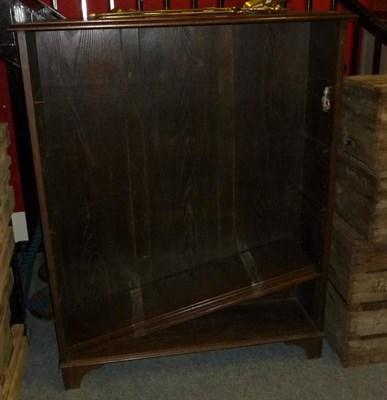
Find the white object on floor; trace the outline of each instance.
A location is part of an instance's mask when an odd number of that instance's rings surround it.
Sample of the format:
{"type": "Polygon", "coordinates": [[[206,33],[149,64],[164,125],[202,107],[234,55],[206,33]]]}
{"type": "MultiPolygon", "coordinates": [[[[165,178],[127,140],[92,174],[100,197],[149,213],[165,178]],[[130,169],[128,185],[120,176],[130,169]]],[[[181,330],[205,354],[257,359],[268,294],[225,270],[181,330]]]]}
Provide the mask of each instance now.
{"type": "Polygon", "coordinates": [[[26,217],[25,212],[17,212],[12,214],[12,220],[13,230],[15,241],[15,242],[28,241],[29,239],[27,227],[26,217]]]}

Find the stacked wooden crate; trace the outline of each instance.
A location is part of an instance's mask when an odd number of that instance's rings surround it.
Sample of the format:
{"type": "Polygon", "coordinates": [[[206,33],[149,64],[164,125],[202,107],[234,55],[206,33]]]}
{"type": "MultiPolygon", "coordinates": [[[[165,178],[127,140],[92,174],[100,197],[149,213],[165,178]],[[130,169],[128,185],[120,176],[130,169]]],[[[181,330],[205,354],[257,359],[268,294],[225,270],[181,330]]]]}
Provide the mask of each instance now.
{"type": "Polygon", "coordinates": [[[387,362],[387,75],[376,75],[374,76],[359,76],[346,78],[343,87],[342,110],[342,140],[339,146],[337,179],[336,210],[333,229],[331,259],[330,263],[326,315],[326,329],[327,339],[337,351],[344,365],[351,366],[374,362],[387,362]]]}
{"type": "Polygon", "coordinates": [[[10,314],[9,299],[13,285],[13,275],[10,266],[11,259],[14,247],[14,238],[12,229],[9,225],[14,206],[14,198],[13,189],[8,185],[10,174],[9,170],[10,162],[10,158],[7,154],[7,148],[9,144],[9,136],[8,129],[6,124],[0,124],[0,400],[9,400],[18,399],[19,392],[21,384],[21,379],[26,359],[28,347],[27,340],[24,334],[24,325],[15,325],[10,328],[10,314]]]}

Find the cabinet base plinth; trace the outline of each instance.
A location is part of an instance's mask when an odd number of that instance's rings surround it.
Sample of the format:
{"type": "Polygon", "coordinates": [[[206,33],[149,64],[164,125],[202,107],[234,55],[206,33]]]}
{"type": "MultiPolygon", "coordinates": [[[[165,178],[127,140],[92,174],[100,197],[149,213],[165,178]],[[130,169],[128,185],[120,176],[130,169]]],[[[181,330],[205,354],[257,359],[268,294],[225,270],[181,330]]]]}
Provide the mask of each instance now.
{"type": "Polygon", "coordinates": [[[323,334],[312,322],[296,298],[280,298],[282,299],[265,300],[239,305],[174,326],[154,334],[134,339],[125,336],[85,349],[81,349],[71,352],[67,361],[61,364],[66,389],[79,387],[83,376],[91,370],[105,364],[118,362],[215,350],[223,350],[233,348],[275,343],[281,343],[300,346],[305,350],[307,358],[316,358],[321,356],[322,338],[323,334]]]}
{"type": "Polygon", "coordinates": [[[64,388],[67,390],[72,389],[76,389],[80,388],[82,380],[87,373],[94,369],[101,367],[103,365],[86,365],[82,366],[78,366],[68,367],[62,368],[62,375],[64,384],[64,388]]]}
{"type": "Polygon", "coordinates": [[[320,358],[322,353],[322,347],[323,339],[321,338],[310,338],[306,339],[298,340],[287,342],[285,342],[285,344],[290,345],[297,346],[303,349],[304,349],[307,359],[313,359],[320,358]]]}

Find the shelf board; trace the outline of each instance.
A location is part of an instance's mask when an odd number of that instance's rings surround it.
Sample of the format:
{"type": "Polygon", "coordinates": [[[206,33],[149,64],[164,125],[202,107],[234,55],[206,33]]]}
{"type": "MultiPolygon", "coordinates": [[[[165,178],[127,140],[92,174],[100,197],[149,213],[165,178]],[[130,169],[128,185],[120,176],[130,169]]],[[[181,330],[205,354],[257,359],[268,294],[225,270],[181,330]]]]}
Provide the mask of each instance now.
{"type": "Polygon", "coordinates": [[[73,314],[68,325],[73,335],[69,348],[84,348],[122,336],[136,338],[237,304],[291,287],[303,282],[322,276],[295,240],[285,239],[239,253],[235,255],[216,262],[203,265],[198,267],[137,288],[120,293],[113,298],[82,311],[73,314]]]}
{"type": "Polygon", "coordinates": [[[319,337],[323,336],[308,317],[297,299],[293,298],[287,299],[263,300],[252,303],[237,305],[166,329],[150,335],[135,339],[128,337],[113,340],[92,348],[71,352],[68,361],[61,363],[61,368],[89,365],[93,365],[155,357],[231,348],[279,342],[288,342],[319,337]]]}

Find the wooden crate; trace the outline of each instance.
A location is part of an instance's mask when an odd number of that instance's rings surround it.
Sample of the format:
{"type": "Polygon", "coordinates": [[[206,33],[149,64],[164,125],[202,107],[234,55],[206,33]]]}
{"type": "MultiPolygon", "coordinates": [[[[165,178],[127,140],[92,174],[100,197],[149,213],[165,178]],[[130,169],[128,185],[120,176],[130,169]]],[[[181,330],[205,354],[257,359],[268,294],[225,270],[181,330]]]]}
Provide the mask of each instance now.
{"type": "Polygon", "coordinates": [[[348,304],[356,304],[361,303],[387,300],[387,246],[379,245],[374,245],[369,243],[340,217],[335,214],[333,227],[330,264],[328,271],[328,278],[339,292],[343,299],[348,304]]]}
{"type": "Polygon", "coordinates": [[[387,362],[387,302],[373,302],[354,305],[347,305],[332,284],[328,283],[326,308],[325,329],[327,340],[337,352],[341,360],[343,365],[347,367],[379,362],[387,362]]]}
{"type": "Polygon", "coordinates": [[[10,172],[9,168],[11,164],[11,159],[9,155],[5,155],[5,156],[0,162],[0,194],[6,193],[8,189],[9,180],[10,176],[10,172]]]}
{"type": "Polygon", "coordinates": [[[10,137],[9,133],[8,124],[4,123],[0,123],[0,163],[7,155],[7,149],[10,143],[10,137]]]}
{"type": "Polygon", "coordinates": [[[14,240],[13,231],[12,227],[7,227],[2,238],[0,240],[0,282],[5,282],[12,256],[14,247],[14,240]]]}
{"type": "Polygon", "coordinates": [[[0,383],[2,382],[4,370],[8,363],[11,351],[10,319],[9,299],[13,284],[13,276],[10,264],[14,246],[14,241],[13,232],[11,227],[7,227],[4,231],[0,239],[0,383]]]}
{"type": "Polygon", "coordinates": [[[337,212],[352,226],[362,234],[370,241],[387,245],[387,75],[347,77],[344,81],[342,96],[342,115],[341,144],[338,159],[336,202],[337,212]]]}
{"type": "Polygon", "coordinates": [[[379,76],[359,76],[346,78],[343,85],[341,146],[338,155],[336,186],[336,214],[334,218],[332,237],[330,265],[328,271],[329,282],[328,286],[325,323],[327,339],[337,351],[344,365],[349,366],[375,362],[387,362],[387,163],[387,75],[379,76]]]}
{"type": "Polygon", "coordinates": [[[0,124],[0,399],[8,400],[17,399],[19,395],[23,366],[25,363],[27,351],[27,343],[26,338],[23,338],[24,327],[20,326],[10,327],[10,314],[9,299],[13,285],[13,274],[10,265],[14,247],[14,239],[12,227],[8,227],[14,207],[14,197],[13,188],[9,186],[10,173],[9,168],[11,160],[7,153],[7,148],[9,144],[9,133],[7,124],[0,124]]]}
{"type": "Polygon", "coordinates": [[[338,151],[338,156],[336,190],[336,210],[346,221],[360,233],[365,235],[366,239],[372,242],[387,245],[387,169],[376,172],[367,167],[367,165],[342,151],[338,151]]]}
{"type": "Polygon", "coordinates": [[[341,109],[342,121],[341,145],[344,150],[359,160],[363,162],[374,171],[387,169],[387,75],[373,75],[367,76],[363,75],[344,78],[342,94],[342,105],[341,109]]]}
{"type": "MultiPolygon", "coordinates": [[[[9,223],[11,219],[11,216],[14,210],[15,201],[13,188],[9,186],[6,193],[2,195],[0,193],[0,238],[3,237],[8,228],[9,223]]],[[[0,243],[1,245],[1,238],[0,243]]]]}
{"type": "Polygon", "coordinates": [[[328,271],[329,282],[328,287],[325,320],[325,330],[327,339],[338,353],[344,366],[353,366],[376,362],[387,362],[387,245],[373,244],[368,241],[340,217],[336,214],[334,218],[332,237],[330,265],[328,271]]]}
{"type": "Polygon", "coordinates": [[[1,398],[5,400],[17,400],[19,397],[24,369],[25,369],[28,356],[28,341],[26,336],[24,336],[24,325],[15,325],[11,327],[12,337],[12,353],[7,367],[4,373],[4,378],[0,390],[1,398]]]}
{"type": "Polygon", "coordinates": [[[12,342],[10,326],[10,314],[9,299],[13,285],[13,277],[12,270],[9,266],[9,263],[13,248],[13,237],[12,230],[9,229],[4,241],[2,243],[2,248],[0,254],[0,263],[4,261],[5,265],[0,264],[0,385],[4,378],[4,373],[9,361],[12,348],[12,342]]]}
{"type": "Polygon", "coordinates": [[[5,370],[8,365],[10,359],[12,348],[12,338],[10,326],[10,318],[11,316],[9,307],[8,306],[3,315],[0,319],[0,385],[3,381],[4,375],[5,370]]]}
{"type": "Polygon", "coordinates": [[[5,278],[3,282],[0,281],[0,316],[4,315],[8,306],[9,300],[13,285],[14,279],[13,281],[13,277],[12,268],[8,267],[5,274],[5,278]]]}

